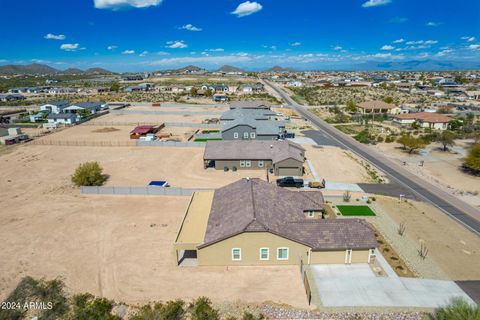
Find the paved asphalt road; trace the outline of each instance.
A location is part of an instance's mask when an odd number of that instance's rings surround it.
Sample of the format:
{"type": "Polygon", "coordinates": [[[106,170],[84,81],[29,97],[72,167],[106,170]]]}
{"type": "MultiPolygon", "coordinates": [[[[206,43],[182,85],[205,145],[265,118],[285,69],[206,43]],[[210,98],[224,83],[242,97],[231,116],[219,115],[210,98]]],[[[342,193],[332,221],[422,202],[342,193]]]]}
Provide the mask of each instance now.
{"type": "Polygon", "coordinates": [[[385,157],[381,154],[361,144],[349,136],[331,126],[304,108],[299,105],[292,99],[281,89],[274,84],[264,80],[266,84],[274,90],[285,100],[287,104],[305,118],[312,122],[319,130],[322,134],[329,137],[374,165],[385,173],[391,181],[399,184],[415,193],[422,199],[432,204],[476,234],[480,236],[480,211],[455,197],[409,172],[405,169],[385,157]]]}

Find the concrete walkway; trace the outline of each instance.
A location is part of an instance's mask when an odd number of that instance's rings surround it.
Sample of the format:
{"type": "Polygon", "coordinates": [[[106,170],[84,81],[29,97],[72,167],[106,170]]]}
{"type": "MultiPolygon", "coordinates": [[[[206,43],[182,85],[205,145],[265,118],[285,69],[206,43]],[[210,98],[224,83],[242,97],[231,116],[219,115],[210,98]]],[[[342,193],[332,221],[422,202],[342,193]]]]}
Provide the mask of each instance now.
{"type": "Polygon", "coordinates": [[[466,293],[453,281],[418,279],[420,278],[402,278],[388,272],[386,277],[377,277],[368,264],[354,264],[350,265],[340,264],[332,264],[328,265],[311,265],[311,271],[323,306],[328,307],[409,307],[434,308],[448,304],[453,297],[461,297],[470,303],[474,303],[466,293]]]}
{"type": "Polygon", "coordinates": [[[360,192],[364,192],[360,187],[358,184],[336,182],[326,181],[325,188],[325,190],[338,190],[343,191],[360,192]]]}

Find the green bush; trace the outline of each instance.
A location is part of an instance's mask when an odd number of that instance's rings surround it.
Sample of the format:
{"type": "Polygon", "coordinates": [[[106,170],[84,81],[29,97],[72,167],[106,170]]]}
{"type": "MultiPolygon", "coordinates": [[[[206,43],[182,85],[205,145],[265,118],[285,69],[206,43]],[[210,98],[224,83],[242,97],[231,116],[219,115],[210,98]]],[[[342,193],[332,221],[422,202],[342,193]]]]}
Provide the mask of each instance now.
{"type": "Polygon", "coordinates": [[[48,306],[48,303],[51,303],[51,308],[40,311],[37,315],[41,319],[57,319],[64,315],[68,308],[67,298],[65,297],[64,285],[61,280],[55,280],[47,281],[43,279],[37,280],[28,276],[22,279],[14,290],[5,300],[9,302],[16,302],[20,304],[21,308],[17,309],[0,309],[0,320],[9,320],[24,319],[28,310],[22,307],[27,303],[33,302],[42,303],[48,306]]]}
{"type": "Polygon", "coordinates": [[[219,318],[218,311],[212,308],[211,303],[211,302],[208,298],[204,297],[200,297],[190,304],[189,309],[191,317],[192,320],[216,320],[219,318]]]}
{"type": "Polygon", "coordinates": [[[109,300],[105,298],[98,298],[88,293],[76,295],[72,298],[72,302],[71,309],[66,319],[70,320],[120,320],[121,318],[117,316],[111,314],[113,307],[113,301],[109,300]]]}
{"type": "Polygon", "coordinates": [[[74,175],[72,177],[72,181],[75,185],[80,186],[101,186],[107,180],[106,176],[102,174],[102,169],[100,165],[96,162],[88,162],[79,165],[75,171],[74,175]]]}
{"type": "Polygon", "coordinates": [[[464,169],[469,172],[476,175],[480,175],[480,143],[476,143],[470,150],[467,156],[464,161],[463,166],[464,169]]]}
{"type": "Polygon", "coordinates": [[[465,300],[458,298],[452,300],[450,304],[444,307],[438,308],[431,314],[428,315],[428,319],[433,320],[476,320],[480,319],[480,308],[477,304],[475,306],[468,304],[465,300]]]}
{"type": "Polygon", "coordinates": [[[185,311],[184,308],[185,302],[182,300],[177,300],[173,301],[169,301],[165,304],[159,303],[155,303],[153,306],[149,304],[144,306],[134,315],[129,320],[155,320],[159,319],[164,320],[179,320],[184,318],[185,311]]]}
{"type": "Polygon", "coordinates": [[[264,318],[265,317],[261,314],[260,314],[257,316],[249,312],[247,312],[245,311],[243,315],[242,320],[263,320],[264,318]]]}

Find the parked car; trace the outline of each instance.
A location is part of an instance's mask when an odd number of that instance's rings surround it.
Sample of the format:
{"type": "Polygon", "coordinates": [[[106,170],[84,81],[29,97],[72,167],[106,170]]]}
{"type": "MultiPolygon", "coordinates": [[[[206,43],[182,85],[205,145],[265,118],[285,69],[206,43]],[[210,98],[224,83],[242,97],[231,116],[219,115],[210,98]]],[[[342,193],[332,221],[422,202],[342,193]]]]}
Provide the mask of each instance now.
{"type": "Polygon", "coordinates": [[[302,179],[297,179],[293,177],[285,177],[276,180],[277,186],[284,187],[293,187],[300,188],[304,186],[304,180],[302,179]]]}

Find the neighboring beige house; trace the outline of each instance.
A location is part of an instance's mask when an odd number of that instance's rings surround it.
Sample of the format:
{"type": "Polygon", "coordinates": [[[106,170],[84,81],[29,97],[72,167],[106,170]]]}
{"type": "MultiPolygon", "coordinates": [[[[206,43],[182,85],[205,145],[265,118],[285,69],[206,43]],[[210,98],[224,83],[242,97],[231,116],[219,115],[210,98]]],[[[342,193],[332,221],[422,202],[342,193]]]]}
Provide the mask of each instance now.
{"type": "Polygon", "coordinates": [[[204,154],[204,168],[214,168],[218,170],[250,170],[254,169],[261,170],[267,170],[277,176],[303,176],[303,166],[305,159],[305,149],[299,145],[290,141],[282,140],[225,140],[223,141],[207,141],[204,154]]]}
{"type": "Polygon", "coordinates": [[[393,122],[402,125],[410,125],[416,122],[420,127],[424,128],[428,128],[438,130],[444,130],[448,129],[448,124],[451,119],[450,117],[443,114],[426,112],[418,112],[420,113],[399,114],[394,117],[393,122]]]}
{"type": "Polygon", "coordinates": [[[291,191],[258,179],[243,179],[213,191],[200,191],[194,193],[177,236],[174,246],[178,265],[220,266],[259,265],[297,265],[301,261],[306,264],[332,264],[369,263],[372,259],[377,244],[374,232],[368,223],[361,219],[323,219],[324,209],[324,200],[321,191],[291,191]]]}
{"type": "Polygon", "coordinates": [[[357,104],[357,108],[360,113],[365,114],[397,114],[401,113],[401,108],[394,105],[395,104],[390,104],[383,101],[377,100],[374,100],[370,101],[364,102],[357,104]]]}

